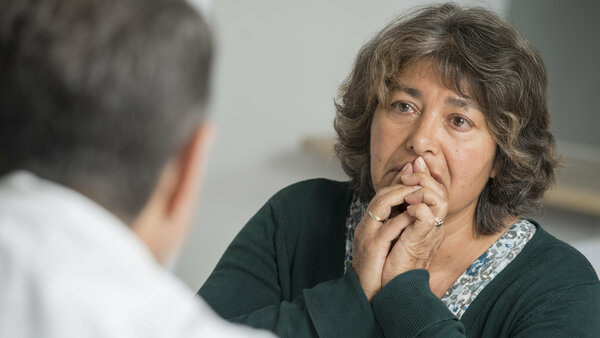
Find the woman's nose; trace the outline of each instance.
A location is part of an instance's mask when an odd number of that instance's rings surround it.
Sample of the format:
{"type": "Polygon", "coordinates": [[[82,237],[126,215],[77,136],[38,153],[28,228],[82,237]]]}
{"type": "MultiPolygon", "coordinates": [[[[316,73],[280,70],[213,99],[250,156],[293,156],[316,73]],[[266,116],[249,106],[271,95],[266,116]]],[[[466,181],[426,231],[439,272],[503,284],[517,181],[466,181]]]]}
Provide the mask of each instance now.
{"type": "Polygon", "coordinates": [[[426,114],[422,114],[421,118],[415,121],[410,135],[409,136],[406,143],[406,147],[417,155],[422,156],[428,153],[435,155],[437,152],[439,144],[436,120],[434,116],[426,116],[426,114]]]}

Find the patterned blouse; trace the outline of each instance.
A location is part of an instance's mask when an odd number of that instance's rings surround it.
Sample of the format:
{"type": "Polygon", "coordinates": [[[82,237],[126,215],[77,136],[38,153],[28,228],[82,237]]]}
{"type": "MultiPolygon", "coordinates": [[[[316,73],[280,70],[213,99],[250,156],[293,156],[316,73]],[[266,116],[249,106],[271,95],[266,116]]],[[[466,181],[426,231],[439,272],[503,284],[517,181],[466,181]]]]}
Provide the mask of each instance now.
{"type": "MultiPolygon", "coordinates": [[[[503,270],[521,251],[536,231],[536,227],[529,221],[522,219],[514,224],[484,253],[471,264],[445,293],[441,299],[451,312],[460,319],[468,307],[489,282],[503,270]]],[[[354,195],[351,202],[348,215],[346,219],[346,247],[344,267],[344,272],[352,263],[354,231],[365,212],[368,204],[361,202],[358,196],[354,195]]]]}

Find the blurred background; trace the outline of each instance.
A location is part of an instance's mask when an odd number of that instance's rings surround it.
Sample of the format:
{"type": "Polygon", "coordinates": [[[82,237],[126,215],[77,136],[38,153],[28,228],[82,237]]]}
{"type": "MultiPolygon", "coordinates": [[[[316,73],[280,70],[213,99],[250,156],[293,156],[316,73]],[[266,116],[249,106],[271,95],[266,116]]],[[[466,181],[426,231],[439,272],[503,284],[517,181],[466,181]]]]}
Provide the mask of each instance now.
{"type": "MultiPolygon", "coordinates": [[[[216,0],[211,3],[199,0],[208,9],[216,28],[218,51],[211,112],[219,131],[209,164],[194,226],[174,271],[193,289],[198,289],[208,276],[229,243],[252,215],[278,190],[297,181],[318,177],[343,180],[347,178],[332,155],[334,100],[339,86],[350,71],[354,58],[360,47],[392,18],[412,7],[425,5],[431,2],[416,0],[392,1],[306,0],[302,1],[256,0],[252,1],[216,0]]],[[[600,273],[600,181],[597,177],[600,173],[600,110],[594,99],[600,94],[600,71],[596,60],[600,59],[600,45],[598,41],[600,3],[591,1],[525,0],[495,0],[491,1],[457,1],[463,5],[478,5],[494,10],[524,33],[542,54],[549,72],[550,82],[549,99],[553,121],[553,131],[558,140],[558,148],[565,158],[556,188],[552,191],[543,210],[532,216],[554,235],[572,244],[585,254],[600,273]]]]}

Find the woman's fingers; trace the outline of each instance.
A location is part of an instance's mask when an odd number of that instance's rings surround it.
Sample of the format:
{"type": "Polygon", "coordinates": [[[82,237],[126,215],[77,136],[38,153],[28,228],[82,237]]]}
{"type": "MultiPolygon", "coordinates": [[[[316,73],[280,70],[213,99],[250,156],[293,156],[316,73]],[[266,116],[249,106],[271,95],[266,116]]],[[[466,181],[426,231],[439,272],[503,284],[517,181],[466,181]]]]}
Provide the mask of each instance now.
{"type": "Polygon", "coordinates": [[[404,272],[415,269],[427,269],[432,259],[437,252],[444,238],[444,229],[435,226],[437,218],[444,219],[447,213],[447,193],[445,187],[433,178],[428,167],[422,157],[418,157],[414,162],[412,167],[414,171],[410,174],[405,174],[400,177],[402,184],[410,186],[420,186],[424,187],[407,194],[404,200],[408,205],[405,212],[400,215],[409,220],[400,231],[398,241],[394,244],[386,258],[382,275],[382,287],[398,275],[404,272]]]}
{"type": "Polygon", "coordinates": [[[381,288],[381,278],[384,264],[393,242],[408,225],[412,223],[411,216],[406,213],[387,220],[391,213],[392,208],[405,202],[406,196],[422,187],[415,186],[396,185],[385,190],[381,189],[371,202],[354,232],[354,244],[352,265],[367,299],[371,300],[381,288]]]}
{"type": "Polygon", "coordinates": [[[375,220],[375,217],[368,216],[369,211],[378,218],[385,220],[390,216],[393,208],[400,205],[405,202],[406,196],[422,188],[421,186],[411,186],[397,185],[385,190],[380,191],[371,201],[363,218],[367,217],[368,223],[374,225],[381,225],[382,223],[375,220]]]}
{"type": "Polygon", "coordinates": [[[441,232],[433,227],[436,217],[443,218],[447,211],[446,192],[444,187],[432,178],[428,167],[423,159],[419,157],[412,163],[406,164],[399,173],[402,184],[396,184],[380,189],[369,204],[366,212],[355,231],[355,240],[353,266],[367,299],[372,300],[379,290],[392,278],[405,271],[428,266],[432,253],[437,250],[441,242],[436,239],[440,237],[434,235],[441,232]],[[408,211],[398,213],[398,207],[402,205],[408,205],[408,211]],[[396,244],[391,244],[397,240],[396,244]]]}
{"type": "Polygon", "coordinates": [[[414,173],[413,166],[411,162],[407,162],[402,168],[395,176],[389,186],[381,188],[378,192],[383,192],[387,189],[392,188],[396,185],[398,184],[402,184],[401,179],[402,175],[403,176],[409,175],[414,173]]]}
{"type": "Polygon", "coordinates": [[[431,208],[431,211],[436,218],[444,219],[447,212],[448,206],[447,200],[444,196],[440,196],[440,194],[428,188],[424,188],[414,191],[405,197],[406,204],[412,205],[425,204],[431,208]]]}
{"type": "Polygon", "coordinates": [[[410,184],[417,184],[424,187],[406,196],[405,200],[408,205],[415,205],[424,204],[431,209],[429,213],[433,215],[434,220],[432,224],[438,219],[443,220],[446,216],[448,208],[447,193],[445,187],[431,176],[429,169],[422,157],[418,157],[414,162],[413,166],[414,170],[414,174],[404,175],[401,176],[403,183],[410,184]]]}
{"type": "Polygon", "coordinates": [[[448,203],[447,192],[445,188],[431,177],[429,174],[421,173],[415,173],[407,177],[402,177],[408,181],[412,181],[420,186],[423,186],[423,188],[415,191],[405,197],[405,202],[409,205],[417,205],[423,203],[430,207],[434,217],[444,220],[446,217],[448,209],[448,203]]]}
{"type": "Polygon", "coordinates": [[[430,175],[430,172],[428,167],[426,163],[422,157],[420,155],[414,162],[413,169],[415,173],[424,173],[430,175]]]}
{"type": "Polygon", "coordinates": [[[390,186],[394,186],[396,184],[401,184],[401,177],[404,176],[409,175],[414,173],[413,163],[409,162],[404,165],[404,166],[396,175],[393,180],[390,186]]]}
{"type": "Polygon", "coordinates": [[[352,265],[364,293],[368,300],[371,301],[382,287],[382,278],[385,264],[393,241],[398,239],[403,230],[413,222],[412,216],[405,212],[385,222],[375,231],[370,232],[363,226],[360,230],[361,225],[360,223],[355,232],[354,247],[352,265]]]}
{"type": "Polygon", "coordinates": [[[405,185],[412,186],[418,185],[429,188],[434,191],[443,196],[447,195],[446,194],[446,190],[444,186],[440,183],[435,180],[430,174],[426,173],[419,172],[415,172],[415,173],[407,175],[401,175],[401,183],[405,185]]]}
{"type": "Polygon", "coordinates": [[[435,229],[436,216],[432,212],[431,208],[427,204],[422,203],[414,205],[409,205],[407,208],[406,213],[414,218],[414,222],[409,235],[413,241],[418,241],[424,239],[428,233],[435,229]]]}
{"type": "Polygon", "coordinates": [[[382,226],[378,233],[379,240],[390,243],[398,238],[404,229],[412,223],[413,223],[413,217],[405,212],[397,216],[386,221],[382,226]]]}
{"type": "Polygon", "coordinates": [[[427,269],[432,259],[436,254],[444,238],[444,229],[440,227],[434,227],[435,217],[431,212],[431,208],[427,204],[420,203],[420,204],[408,206],[405,214],[409,216],[414,222],[405,228],[398,240],[391,249],[387,257],[382,274],[382,287],[398,275],[407,271],[417,269],[427,269]]]}
{"type": "Polygon", "coordinates": [[[447,194],[444,186],[433,178],[430,172],[430,170],[423,158],[419,156],[415,159],[414,164],[410,167],[413,169],[412,173],[408,171],[404,172],[401,172],[400,178],[400,182],[405,185],[418,185],[429,188],[435,191],[443,197],[447,194]]]}

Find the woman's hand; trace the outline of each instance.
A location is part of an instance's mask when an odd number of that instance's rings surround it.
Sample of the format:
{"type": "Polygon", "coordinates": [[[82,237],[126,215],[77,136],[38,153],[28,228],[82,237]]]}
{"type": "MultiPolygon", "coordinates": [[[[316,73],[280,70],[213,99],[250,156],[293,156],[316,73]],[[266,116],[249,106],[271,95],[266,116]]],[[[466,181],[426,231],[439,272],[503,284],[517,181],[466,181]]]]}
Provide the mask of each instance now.
{"type": "Polygon", "coordinates": [[[444,239],[444,227],[435,227],[436,218],[442,220],[446,217],[448,207],[446,190],[442,185],[433,179],[424,160],[420,157],[415,160],[413,167],[414,173],[400,176],[402,183],[407,186],[422,186],[423,188],[412,192],[404,197],[408,207],[404,213],[387,223],[403,223],[396,227],[402,227],[403,231],[389,253],[384,264],[381,282],[381,287],[403,272],[415,269],[427,269],[444,239]],[[406,219],[410,220],[411,225],[403,225],[406,219]]]}
{"type": "MultiPolygon", "coordinates": [[[[406,212],[394,217],[388,221],[382,221],[390,217],[393,208],[406,202],[406,197],[422,188],[416,184],[410,186],[404,185],[394,185],[379,190],[371,201],[364,216],[359,223],[354,234],[354,245],[352,265],[363,290],[370,302],[382,287],[382,272],[393,241],[397,239],[406,226],[412,223],[412,216],[406,212]],[[378,222],[374,217],[370,216],[369,212],[382,220],[378,222]]],[[[413,171],[408,165],[401,174],[409,174],[413,171]]]]}

